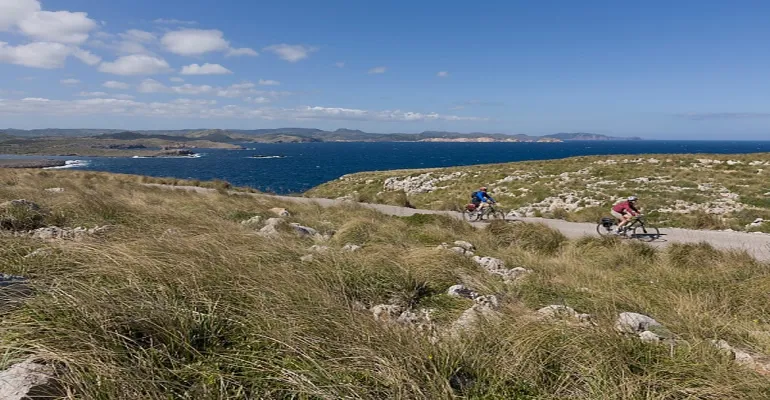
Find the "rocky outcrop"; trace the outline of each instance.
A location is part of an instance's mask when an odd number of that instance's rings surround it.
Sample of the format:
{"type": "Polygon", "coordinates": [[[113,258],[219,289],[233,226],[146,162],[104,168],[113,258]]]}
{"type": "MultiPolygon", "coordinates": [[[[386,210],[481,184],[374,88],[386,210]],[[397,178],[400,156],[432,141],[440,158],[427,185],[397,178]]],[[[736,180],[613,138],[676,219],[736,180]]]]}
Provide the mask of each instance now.
{"type": "Polygon", "coordinates": [[[732,358],[736,364],[756,370],[758,372],[765,374],[770,374],[770,361],[767,357],[755,354],[751,354],[750,352],[731,346],[726,340],[711,340],[712,345],[732,358]]]}
{"type": "Polygon", "coordinates": [[[24,234],[35,239],[44,240],[70,240],[79,241],[91,237],[103,235],[115,227],[108,225],[103,226],[98,226],[90,229],[81,227],[71,228],[61,228],[56,226],[41,228],[31,231],[25,232],[24,234]]]}
{"type": "Polygon", "coordinates": [[[61,193],[65,191],[65,189],[60,187],[55,187],[53,188],[49,188],[43,189],[47,192],[52,193],[61,193]]]}
{"type": "Polygon", "coordinates": [[[659,342],[667,339],[671,339],[673,335],[661,324],[654,319],[648,316],[642,314],[630,312],[624,312],[619,314],[614,327],[617,332],[636,335],[641,340],[645,342],[659,342]]]}
{"type": "Polygon", "coordinates": [[[356,252],[362,249],[362,247],[358,245],[352,244],[349,243],[342,247],[342,251],[347,252],[356,252]]]}
{"type": "Polygon", "coordinates": [[[460,284],[451,286],[446,293],[451,297],[455,297],[473,299],[479,297],[479,294],[463,285],[460,284]]]}
{"type": "Polygon", "coordinates": [[[290,217],[291,215],[289,211],[287,209],[283,208],[273,208],[268,211],[280,217],[290,217]]]}
{"type": "Polygon", "coordinates": [[[297,223],[291,223],[289,224],[295,232],[301,236],[313,237],[318,235],[318,231],[316,229],[301,225],[297,223]]]}
{"type": "Polygon", "coordinates": [[[464,312],[452,325],[449,331],[450,335],[455,336],[465,333],[472,333],[479,325],[485,321],[500,319],[500,313],[496,311],[499,306],[497,298],[491,295],[476,297],[474,300],[476,304],[464,312]]]}
{"type": "Polygon", "coordinates": [[[241,221],[241,224],[247,227],[254,228],[258,227],[262,222],[262,217],[258,215],[250,218],[246,220],[241,221]]]}
{"type": "Polygon", "coordinates": [[[272,238],[279,237],[280,233],[277,228],[286,222],[280,218],[269,218],[266,222],[264,227],[261,228],[258,232],[259,235],[265,237],[272,238]]]}
{"type": "Polygon", "coordinates": [[[55,383],[54,378],[55,370],[53,366],[43,364],[36,362],[32,359],[27,360],[13,365],[0,373],[0,399],[9,400],[48,399],[59,398],[62,394],[60,388],[55,383]]]}
{"type": "Polygon", "coordinates": [[[552,319],[562,319],[573,320],[581,324],[591,324],[591,317],[589,314],[579,313],[572,308],[564,305],[550,305],[537,310],[536,312],[541,318],[552,319]]]}
{"type": "Polygon", "coordinates": [[[518,267],[511,269],[505,268],[505,265],[503,261],[499,259],[490,257],[484,257],[474,256],[473,259],[477,264],[492,274],[498,275],[502,277],[506,283],[511,283],[532,272],[531,271],[522,267],[518,267]]]}
{"type": "Polygon", "coordinates": [[[387,178],[385,181],[383,186],[385,190],[392,191],[398,191],[402,190],[407,194],[427,193],[444,188],[436,186],[436,184],[442,182],[459,178],[466,175],[464,172],[456,172],[451,174],[435,177],[430,173],[422,174],[418,176],[396,177],[387,178]]]}

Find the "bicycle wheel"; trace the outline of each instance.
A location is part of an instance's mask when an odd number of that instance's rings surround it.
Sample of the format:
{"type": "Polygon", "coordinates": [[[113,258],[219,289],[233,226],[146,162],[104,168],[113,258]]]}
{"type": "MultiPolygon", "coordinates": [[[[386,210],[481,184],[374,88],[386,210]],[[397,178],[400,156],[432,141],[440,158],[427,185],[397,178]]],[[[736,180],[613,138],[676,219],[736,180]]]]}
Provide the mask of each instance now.
{"type": "Polygon", "coordinates": [[[647,225],[641,225],[634,227],[632,237],[639,240],[649,242],[653,241],[660,237],[660,233],[658,228],[653,226],[647,225]]]}
{"type": "Polygon", "coordinates": [[[484,215],[485,219],[490,221],[493,220],[499,220],[504,221],[506,220],[506,216],[504,212],[497,210],[491,210],[486,214],[484,215]]]}
{"type": "Polygon", "coordinates": [[[614,222],[610,225],[601,223],[597,224],[596,229],[597,233],[601,236],[610,236],[614,235],[617,228],[617,224],[618,223],[614,222]]]}
{"type": "Polygon", "coordinates": [[[469,211],[466,209],[467,210],[463,210],[462,214],[465,221],[472,222],[478,221],[480,217],[480,215],[478,211],[469,211]]]}

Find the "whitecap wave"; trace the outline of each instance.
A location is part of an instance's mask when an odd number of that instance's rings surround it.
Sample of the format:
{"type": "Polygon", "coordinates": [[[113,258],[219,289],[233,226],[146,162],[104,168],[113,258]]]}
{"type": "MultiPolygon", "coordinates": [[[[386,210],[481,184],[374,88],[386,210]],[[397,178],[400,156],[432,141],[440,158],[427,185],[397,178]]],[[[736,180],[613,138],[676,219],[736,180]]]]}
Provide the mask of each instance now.
{"type": "Polygon", "coordinates": [[[84,167],[88,166],[91,162],[87,160],[66,160],[65,165],[61,166],[49,167],[43,169],[66,169],[84,167]]]}
{"type": "Polygon", "coordinates": [[[253,155],[255,156],[250,156],[246,158],[261,159],[277,159],[286,158],[286,156],[278,155],[253,155]]]}

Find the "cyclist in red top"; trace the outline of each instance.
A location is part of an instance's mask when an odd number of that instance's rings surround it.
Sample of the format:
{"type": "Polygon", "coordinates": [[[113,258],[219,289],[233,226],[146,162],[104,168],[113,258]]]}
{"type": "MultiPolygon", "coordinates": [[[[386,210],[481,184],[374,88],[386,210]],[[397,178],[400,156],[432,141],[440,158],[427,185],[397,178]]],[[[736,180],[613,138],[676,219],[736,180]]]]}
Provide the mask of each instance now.
{"type": "Polygon", "coordinates": [[[623,226],[627,224],[633,217],[640,215],[640,211],[636,207],[636,203],[638,199],[636,196],[629,196],[627,200],[614,205],[612,208],[611,213],[614,217],[618,219],[619,221],[617,228],[616,233],[621,233],[623,226]]]}

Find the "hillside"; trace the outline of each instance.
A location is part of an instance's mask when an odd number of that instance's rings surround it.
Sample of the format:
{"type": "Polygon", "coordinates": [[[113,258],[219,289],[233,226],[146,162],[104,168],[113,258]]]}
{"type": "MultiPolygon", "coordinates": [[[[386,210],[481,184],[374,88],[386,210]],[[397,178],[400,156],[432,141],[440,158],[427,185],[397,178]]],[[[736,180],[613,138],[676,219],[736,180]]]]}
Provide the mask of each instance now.
{"type": "MultiPolygon", "coordinates": [[[[515,135],[476,132],[467,134],[454,132],[430,131],[415,134],[403,133],[368,133],[360,130],[340,129],[330,131],[308,128],[279,128],[275,129],[239,130],[207,129],[165,130],[144,130],[129,132],[152,138],[162,138],[170,141],[169,137],[202,139],[217,142],[295,143],[304,142],[345,142],[350,141],[365,142],[416,141],[431,141],[463,139],[484,139],[488,141],[526,141],[591,140],[636,140],[640,138],[621,138],[589,133],[557,134],[541,136],[515,135]]],[[[110,137],[114,138],[125,137],[127,131],[98,129],[53,129],[23,130],[7,129],[0,131],[0,135],[5,134],[22,137],[110,137]]]]}
{"type": "Polygon", "coordinates": [[[18,137],[4,138],[0,136],[0,154],[29,155],[54,155],[127,157],[138,156],[151,156],[158,155],[161,148],[193,148],[240,149],[241,146],[229,143],[202,139],[160,135],[145,136],[134,132],[123,131],[123,132],[108,133],[93,137],[18,137]]]}
{"type": "Polygon", "coordinates": [[[769,266],[740,253],[721,253],[705,245],[672,245],[661,251],[640,243],[592,238],[570,240],[537,224],[494,225],[478,230],[456,220],[435,216],[389,217],[353,206],[325,209],[315,206],[287,205],[290,215],[279,218],[272,202],[243,196],[169,191],[140,185],[163,180],[101,173],[0,170],[0,203],[17,198],[29,201],[0,205],[0,257],[4,323],[0,327],[3,379],[23,361],[57,377],[59,392],[79,399],[436,398],[498,399],[631,398],[765,399],[769,390],[770,321],[766,320],[769,266]]]}
{"type": "Polygon", "coordinates": [[[408,170],[352,174],[310,190],[305,196],[334,198],[343,197],[366,202],[403,205],[408,197],[409,203],[419,208],[460,210],[468,201],[470,194],[484,184],[504,209],[523,216],[541,216],[578,221],[594,222],[607,215],[612,204],[632,194],[640,197],[640,203],[649,217],[659,225],[703,229],[728,229],[770,232],[770,222],[753,224],[758,218],[770,219],[770,153],[739,155],[655,155],[580,157],[557,160],[522,162],[425,170],[408,170]]]}

